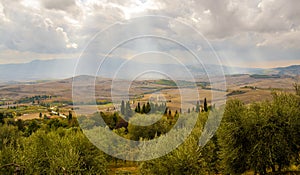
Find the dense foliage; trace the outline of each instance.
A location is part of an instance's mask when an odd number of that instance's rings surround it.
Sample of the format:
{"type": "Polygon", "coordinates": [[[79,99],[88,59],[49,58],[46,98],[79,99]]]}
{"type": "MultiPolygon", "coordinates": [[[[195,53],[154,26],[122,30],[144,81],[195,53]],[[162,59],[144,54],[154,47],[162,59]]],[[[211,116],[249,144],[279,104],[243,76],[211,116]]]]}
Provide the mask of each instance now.
{"type": "MultiPolygon", "coordinates": [[[[238,100],[230,100],[226,105],[222,123],[216,135],[201,149],[198,145],[198,139],[202,129],[199,125],[194,130],[190,137],[185,142],[185,143],[169,154],[161,158],[142,163],[140,171],[144,174],[238,174],[242,174],[250,171],[261,174],[273,173],[284,174],[285,171],[294,171],[299,169],[300,139],[300,100],[298,96],[292,94],[280,93],[273,93],[273,100],[247,105],[238,100]]],[[[200,120],[204,118],[206,113],[198,115],[200,120]]],[[[206,121],[202,120],[202,124],[206,121]]]]}
{"type": "MultiPolygon", "coordinates": [[[[89,141],[80,130],[78,127],[70,127],[70,123],[68,121],[55,119],[44,122],[34,120],[29,122],[23,123],[23,128],[21,131],[19,127],[12,124],[5,124],[0,127],[0,174],[12,174],[16,173],[23,174],[99,174],[104,174],[108,171],[106,167],[107,163],[106,158],[108,157],[101,152],[93,145],[89,141]]],[[[18,121],[19,123],[23,121],[18,121]]]]}
{"type": "MultiPolygon", "coordinates": [[[[185,141],[174,150],[165,156],[145,162],[139,162],[139,174],[241,174],[249,172],[256,174],[263,174],[274,173],[283,174],[287,171],[299,171],[300,161],[300,97],[289,93],[273,93],[273,100],[244,105],[240,100],[230,100],[224,107],[224,115],[220,126],[216,134],[203,147],[199,147],[199,138],[205,125],[211,109],[199,111],[200,103],[196,104],[196,109],[183,114],[179,113],[170,114],[166,113],[151,113],[147,114],[137,113],[130,117],[128,122],[123,119],[127,112],[128,104],[124,103],[124,115],[117,113],[107,113],[99,112],[89,116],[71,117],[67,119],[43,119],[27,121],[15,120],[10,116],[0,112],[1,125],[0,130],[0,174],[108,174],[109,166],[118,160],[103,153],[87,140],[77,123],[77,118],[81,128],[89,133],[98,132],[97,128],[108,129],[127,139],[138,140],[147,140],[162,136],[163,142],[150,148],[152,150],[159,149],[181,138],[180,134],[188,132],[189,125],[181,125],[174,127],[175,123],[182,120],[188,121],[193,116],[198,115],[198,120],[191,133],[185,141]],[[169,137],[165,135],[171,129],[175,129],[179,134],[174,134],[169,137]],[[152,125],[138,126],[142,123],[153,123],[152,125]]],[[[124,153],[130,155],[130,151],[124,146],[124,153]]],[[[107,141],[109,147],[113,147],[112,142],[107,141]]],[[[219,112],[215,108],[212,112],[219,112]]]]}
{"type": "Polygon", "coordinates": [[[229,101],[226,107],[222,125],[219,132],[219,136],[221,144],[221,155],[224,166],[224,171],[231,174],[240,174],[250,169],[261,174],[265,174],[269,171],[273,172],[278,171],[286,170],[292,165],[298,165],[299,161],[300,145],[299,139],[300,129],[300,102],[299,97],[291,94],[279,94],[273,93],[273,101],[268,101],[260,103],[254,103],[249,106],[247,106],[237,100],[229,101]]]}

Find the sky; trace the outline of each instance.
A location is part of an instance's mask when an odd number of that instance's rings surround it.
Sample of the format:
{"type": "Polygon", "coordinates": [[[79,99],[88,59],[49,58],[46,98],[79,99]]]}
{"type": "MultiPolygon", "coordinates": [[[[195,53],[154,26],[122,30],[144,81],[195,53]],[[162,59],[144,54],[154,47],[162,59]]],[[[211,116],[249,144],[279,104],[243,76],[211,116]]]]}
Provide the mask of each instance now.
{"type": "MultiPolygon", "coordinates": [[[[216,53],[222,64],[243,67],[256,67],[265,68],[300,64],[300,0],[295,0],[159,0],[65,0],[0,0],[0,64],[17,63],[25,63],[36,60],[79,58],[90,42],[95,42],[95,37],[108,44],[100,48],[96,54],[106,54],[106,50],[114,46],[128,35],[133,36],[134,32],[148,31],[158,36],[166,36],[172,38],[176,41],[182,41],[184,45],[195,51],[196,55],[209,55],[211,51],[216,53]],[[206,48],[208,42],[213,49],[206,48]],[[155,16],[162,17],[163,20],[159,20],[155,16]],[[150,15],[155,17],[142,18],[150,15]],[[140,18],[143,20],[135,20],[140,18]]],[[[175,46],[171,40],[166,41],[159,38],[137,39],[118,47],[115,52],[110,53],[110,57],[130,59],[135,55],[142,54],[148,51],[160,51],[162,57],[167,54],[174,56],[184,62],[190,62],[186,55],[186,50],[182,47],[175,46]]],[[[203,60],[209,61],[209,57],[203,56],[203,60]]],[[[159,58],[152,60],[163,60],[159,58]]]]}

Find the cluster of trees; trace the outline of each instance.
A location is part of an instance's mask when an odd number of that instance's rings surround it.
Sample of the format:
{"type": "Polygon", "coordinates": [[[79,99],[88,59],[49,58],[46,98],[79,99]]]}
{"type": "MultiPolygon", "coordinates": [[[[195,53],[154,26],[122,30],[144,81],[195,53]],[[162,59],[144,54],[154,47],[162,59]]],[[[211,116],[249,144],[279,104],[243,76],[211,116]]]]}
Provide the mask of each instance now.
{"type": "MultiPolygon", "coordinates": [[[[183,126],[173,127],[178,120],[186,120],[193,119],[192,115],[198,115],[198,120],[191,133],[184,143],[165,156],[150,161],[140,162],[140,174],[242,174],[248,172],[256,174],[264,174],[273,173],[284,174],[284,171],[290,171],[292,167],[299,167],[300,143],[300,96],[288,93],[273,93],[273,100],[246,105],[238,100],[230,100],[224,107],[224,113],[222,122],[217,132],[204,147],[199,147],[199,138],[208,118],[208,112],[200,112],[201,107],[199,101],[194,109],[200,111],[192,114],[188,113],[181,114],[178,118],[170,117],[166,114],[153,113],[146,115],[146,111],[134,114],[130,107],[129,102],[123,103],[121,113],[107,113],[99,112],[87,117],[83,116],[77,118],[81,127],[88,133],[99,128],[105,129],[109,128],[121,136],[133,140],[147,140],[162,136],[164,143],[158,143],[153,149],[162,149],[176,140],[181,139],[181,134],[188,132],[187,128],[192,126],[183,126]],[[175,134],[170,137],[166,137],[170,129],[175,129],[179,134],[175,134]],[[128,123],[121,117],[131,113],[128,123]],[[154,124],[147,126],[134,125],[142,122],[154,124]]],[[[0,174],[11,174],[20,172],[20,174],[42,174],[46,173],[55,174],[107,174],[107,164],[117,159],[103,153],[90,143],[79,128],[76,118],[72,117],[68,119],[57,119],[22,121],[15,121],[10,118],[4,118],[0,125],[0,174]]],[[[210,111],[205,98],[202,111],[210,111]]],[[[218,112],[217,108],[210,112],[218,112]]],[[[115,146],[108,143],[108,147],[115,146]]],[[[96,132],[95,136],[99,137],[96,132]]]]}
{"type": "Polygon", "coordinates": [[[161,104],[155,103],[157,104],[147,102],[146,104],[144,103],[141,108],[140,102],[138,102],[136,107],[135,110],[136,113],[145,114],[153,113],[151,114],[158,112],[158,113],[162,113],[166,111],[167,107],[166,103],[159,103],[161,104]]]}
{"type": "Polygon", "coordinates": [[[238,100],[230,101],[226,107],[222,125],[219,133],[220,137],[220,142],[223,154],[222,158],[225,166],[225,172],[239,174],[237,173],[242,173],[250,169],[261,174],[265,174],[269,171],[276,172],[280,172],[286,168],[299,163],[300,145],[300,140],[299,136],[300,132],[300,97],[290,94],[281,94],[273,93],[273,101],[269,101],[260,103],[254,103],[249,106],[245,105],[238,100]]]}
{"type": "Polygon", "coordinates": [[[196,106],[192,108],[192,111],[189,107],[188,110],[187,112],[189,113],[192,112],[200,113],[198,112],[208,112],[211,107],[212,109],[212,106],[208,106],[207,99],[205,98],[204,97],[203,106],[200,105],[200,101],[197,101],[196,106]]]}
{"type": "Polygon", "coordinates": [[[78,126],[67,119],[51,119],[49,120],[41,120],[23,121],[19,120],[15,122],[7,119],[4,124],[0,124],[0,174],[107,174],[107,160],[108,156],[103,153],[98,149],[87,139],[78,126]]]}
{"type": "MultiPolygon", "coordinates": [[[[166,103],[162,103],[158,104],[158,103],[155,104],[151,102],[143,103],[142,106],[140,102],[138,102],[133,112],[131,108],[130,103],[129,101],[125,102],[122,100],[120,109],[120,113],[124,116],[127,121],[131,117],[136,113],[143,114],[149,114],[162,113],[167,116],[167,115],[172,116],[172,110],[167,107],[166,103]]],[[[202,111],[202,112],[208,112],[211,107],[209,106],[208,105],[207,100],[208,99],[204,98],[203,106],[200,105],[200,101],[197,101],[195,107],[192,108],[192,111],[189,107],[187,111],[188,113],[192,112],[196,112],[198,113],[202,111]]],[[[177,109],[174,114],[174,118],[177,114],[182,113],[181,108],[178,113],[177,109]]]]}
{"type": "Polygon", "coordinates": [[[161,174],[169,172],[177,172],[174,174],[242,174],[247,172],[251,172],[255,174],[266,174],[271,173],[284,174],[285,171],[292,171],[291,167],[299,167],[300,143],[300,97],[292,94],[280,93],[273,93],[273,100],[247,105],[238,100],[230,100],[226,105],[222,122],[217,132],[203,148],[198,147],[198,139],[201,133],[202,127],[205,122],[203,119],[207,113],[200,113],[199,116],[202,121],[199,126],[195,128],[191,135],[185,142],[185,143],[169,154],[160,158],[142,163],[141,168],[142,174],[161,174]]]}
{"type": "MultiPolygon", "coordinates": [[[[78,123],[76,118],[70,117],[66,119],[57,119],[37,120],[25,120],[25,121],[20,119],[16,120],[12,118],[1,118],[0,116],[0,126],[8,125],[17,127],[20,132],[22,132],[22,135],[26,136],[30,136],[32,133],[36,131],[40,128],[45,128],[49,130],[54,129],[61,127],[65,128],[78,127],[78,123]]],[[[1,112],[0,115],[1,117],[1,112]]]]}
{"type": "Polygon", "coordinates": [[[27,97],[22,98],[15,103],[28,103],[32,102],[34,105],[35,103],[39,104],[41,100],[45,100],[50,99],[53,97],[50,95],[35,95],[37,96],[27,97]]]}
{"type": "Polygon", "coordinates": [[[130,102],[128,101],[125,103],[122,99],[120,111],[123,116],[124,116],[127,121],[129,120],[129,119],[133,114],[133,112],[130,105],[130,102]]]}
{"type": "Polygon", "coordinates": [[[16,117],[17,113],[13,111],[8,111],[10,112],[0,112],[0,123],[3,124],[5,123],[5,120],[12,119],[15,115],[16,117]]]}
{"type": "Polygon", "coordinates": [[[9,105],[13,103],[5,101],[0,101],[0,106],[9,105]]]}
{"type": "MultiPolygon", "coordinates": [[[[206,146],[206,147],[200,150],[198,143],[201,132],[204,124],[208,116],[208,113],[199,113],[199,118],[194,129],[187,139],[179,146],[174,150],[168,154],[162,157],[148,161],[142,162],[140,165],[140,173],[143,174],[211,174],[215,173],[211,170],[213,166],[212,162],[213,158],[210,158],[212,154],[214,147],[211,148],[206,146]]],[[[181,134],[177,134],[165,141],[165,143],[161,143],[161,145],[157,145],[157,147],[165,147],[167,142],[167,144],[173,143],[173,140],[181,139],[181,134]]],[[[175,133],[182,133],[186,132],[186,127],[176,128],[177,132],[175,133]]],[[[191,118],[190,114],[183,114],[183,117],[191,118]]],[[[208,145],[213,146],[210,141],[208,145]]],[[[160,136],[164,138],[164,135],[160,136]]]]}
{"type": "Polygon", "coordinates": [[[113,113],[109,113],[97,112],[92,115],[87,117],[88,116],[79,116],[78,119],[79,124],[82,129],[86,129],[88,130],[93,128],[94,127],[104,127],[108,126],[108,128],[112,130],[121,128],[125,128],[127,131],[128,122],[124,120],[120,114],[116,112],[112,114],[113,113]]]}
{"type": "Polygon", "coordinates": [[[140,102],[137,103],[137,104],[133,112],[129,101],[125,102],[122,100],[120,108],[120,112],[125,118],[128,121],[130,117],[132,117],[135,113],[144,114],[164,113],[167,114],[168,110],[169,111],[167,106],[166,103],[157,104],[159,103],[157,103],[155,104],[151,102],[144,103],[142,106],[140,102]]]}
{"type": "Polygon", "coordinates": [[[151,115],[136,115],[132,118],[129,120],[134,123],[134,124],[129,124],[128,127],[128,137],[132,140],[134,140],[147,139],[147,140],[152,139],[168,132],[172,127],[174,123],[175,122],[170,121],[166,116],[161,116],[153,114],[149,114],[151,115]],[[134,125],[137,123],[143,123],[155,123],[149,126],[140,126],[134,125]]]}

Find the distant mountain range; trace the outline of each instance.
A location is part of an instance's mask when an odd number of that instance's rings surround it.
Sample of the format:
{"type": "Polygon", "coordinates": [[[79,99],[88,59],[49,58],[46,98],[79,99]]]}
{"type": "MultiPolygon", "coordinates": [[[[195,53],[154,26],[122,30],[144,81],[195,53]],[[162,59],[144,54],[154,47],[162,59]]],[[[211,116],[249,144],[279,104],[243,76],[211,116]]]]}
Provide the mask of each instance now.
{"type": "Polygon", "coordinates": [[[289,75],[291,76],[300,75],[300,65],[294,65],[287,67],[282,67],[276,68],[273,70],[278,72],[275,72],[279,75],[289,75]]]}
{"type": "MultiPolygon", "coordinates": [[[[12,83],[20,81],[50,80],[55,79],[62,79],[72,77],[78,75],[96,75],[90,70],[97,70],[98,64],[91,65],[95,67],[81,67],[80,71],[74,74],[77,61],[76,59],[54,59],[52,60],[36,60],[28,63],[16,64],[0,64],[0,82],[8,82],[12,83]]],[[[165,72],[166,75],[173,76],[170,78],[182,79],[186,79],[190,74],[194,77],[206,76],[207,72],[211,75],[220,74],[220,66],[214,65],[197,66],[193,65],[188,65],[185,67],[175,64],[154,64],[132,61],[126,62],[126,60],[117,58],[109,58],[101,66],[97,75],[98,76],[109,78],[117,77],[123,79],[131,79],[138,75],[138,73],[142,73],[146,70],[152,70],[155,72],[165,72]],[[123,68],[122,65],[126,65],[123,68]]],[[[284,75],[293,76],[300,75],[300,65],[293,65],[288,67],[281,67],[270,69],[248,68],[222,66],[225,75],[242,74],[253,74],[284,75]]],[[[159,76],[156,78],[164,78],[159,76]]],[[[153,77],[147,77],[150,79],[153,77]]]]}

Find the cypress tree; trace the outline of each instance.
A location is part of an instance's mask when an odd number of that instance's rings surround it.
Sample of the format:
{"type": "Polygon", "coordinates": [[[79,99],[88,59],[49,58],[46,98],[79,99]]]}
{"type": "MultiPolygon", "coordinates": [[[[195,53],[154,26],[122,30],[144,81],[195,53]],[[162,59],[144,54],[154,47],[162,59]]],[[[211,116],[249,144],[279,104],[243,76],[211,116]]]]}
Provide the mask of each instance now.
{"type": "Polygon", "coordinates": [[[138,104],[135,109],[136,114],[137,113],[141,113],[140,103],[138,101],[138,104]]]}
{"type": "Polygon", "coordinates": [[[144,108],[146,108],[145,105],[145,104],[142,105],[141,114],[144,114],[146,109],[144,108]]]}
{"type": "Polygon", "coordinates": [[[294,90],[295,88],[296,95],[300,96],[300,84],[294,83],[294,90]]]}
{"type": "Polygon", "coordinates": [[[156,102],[154,106],[154,111],[153,112],[159,111],[160,113],[160,109],[158,104],[156,102]]]}
{"type": "Polygon", "coordinates": [[[200,105],[199,101],[197,101],[196,108],[196,112],[199,113],[200,111],[200,105]]]}
{"type": "Polygon", "coordinates": [[[166,116],[168,112],[168,108],[165,108],[164,115],[166,116]]]}
{"type": "Polygon", "coordinates": [[[122,100],[121,105],[121,114],[124,115],[125,115],[125,105],[124,100],[122,100]]]}
{"type": "Polygon", "coordinates": [[[141,111],[140,102],[138,102],[138,104],[137,109],[140,114],[141,111]]]}
{"type": "Polygon", "coordinates": [[[176,109],[174,116],[175,118],[178,117],[179,117],[178,111],[176,109]]]}
{"type": "Polygon", "coordinates": [[[132,110],[131,109],[130,102],[128,101],[126,102],[125,111],[125,116],[126,120],[130,120],[129,119],[132,115],[132,110]]]}
{"type": "Polygon", "coordinates": [[[151,107],[149,102],[148,101],[145,109],[145,113],[147,114],[151,111],[151,107]]]}
{"type": "Polygon", "coordinates": [[[69,111],[68,120],[72,120],[72,113],[73,112],[69,111]]]}
{"type": "Polygon", "coordinates": [[[204,102],[204,111],[207,112],[208,110],[207,101],[205,97],[204,102]]]}

